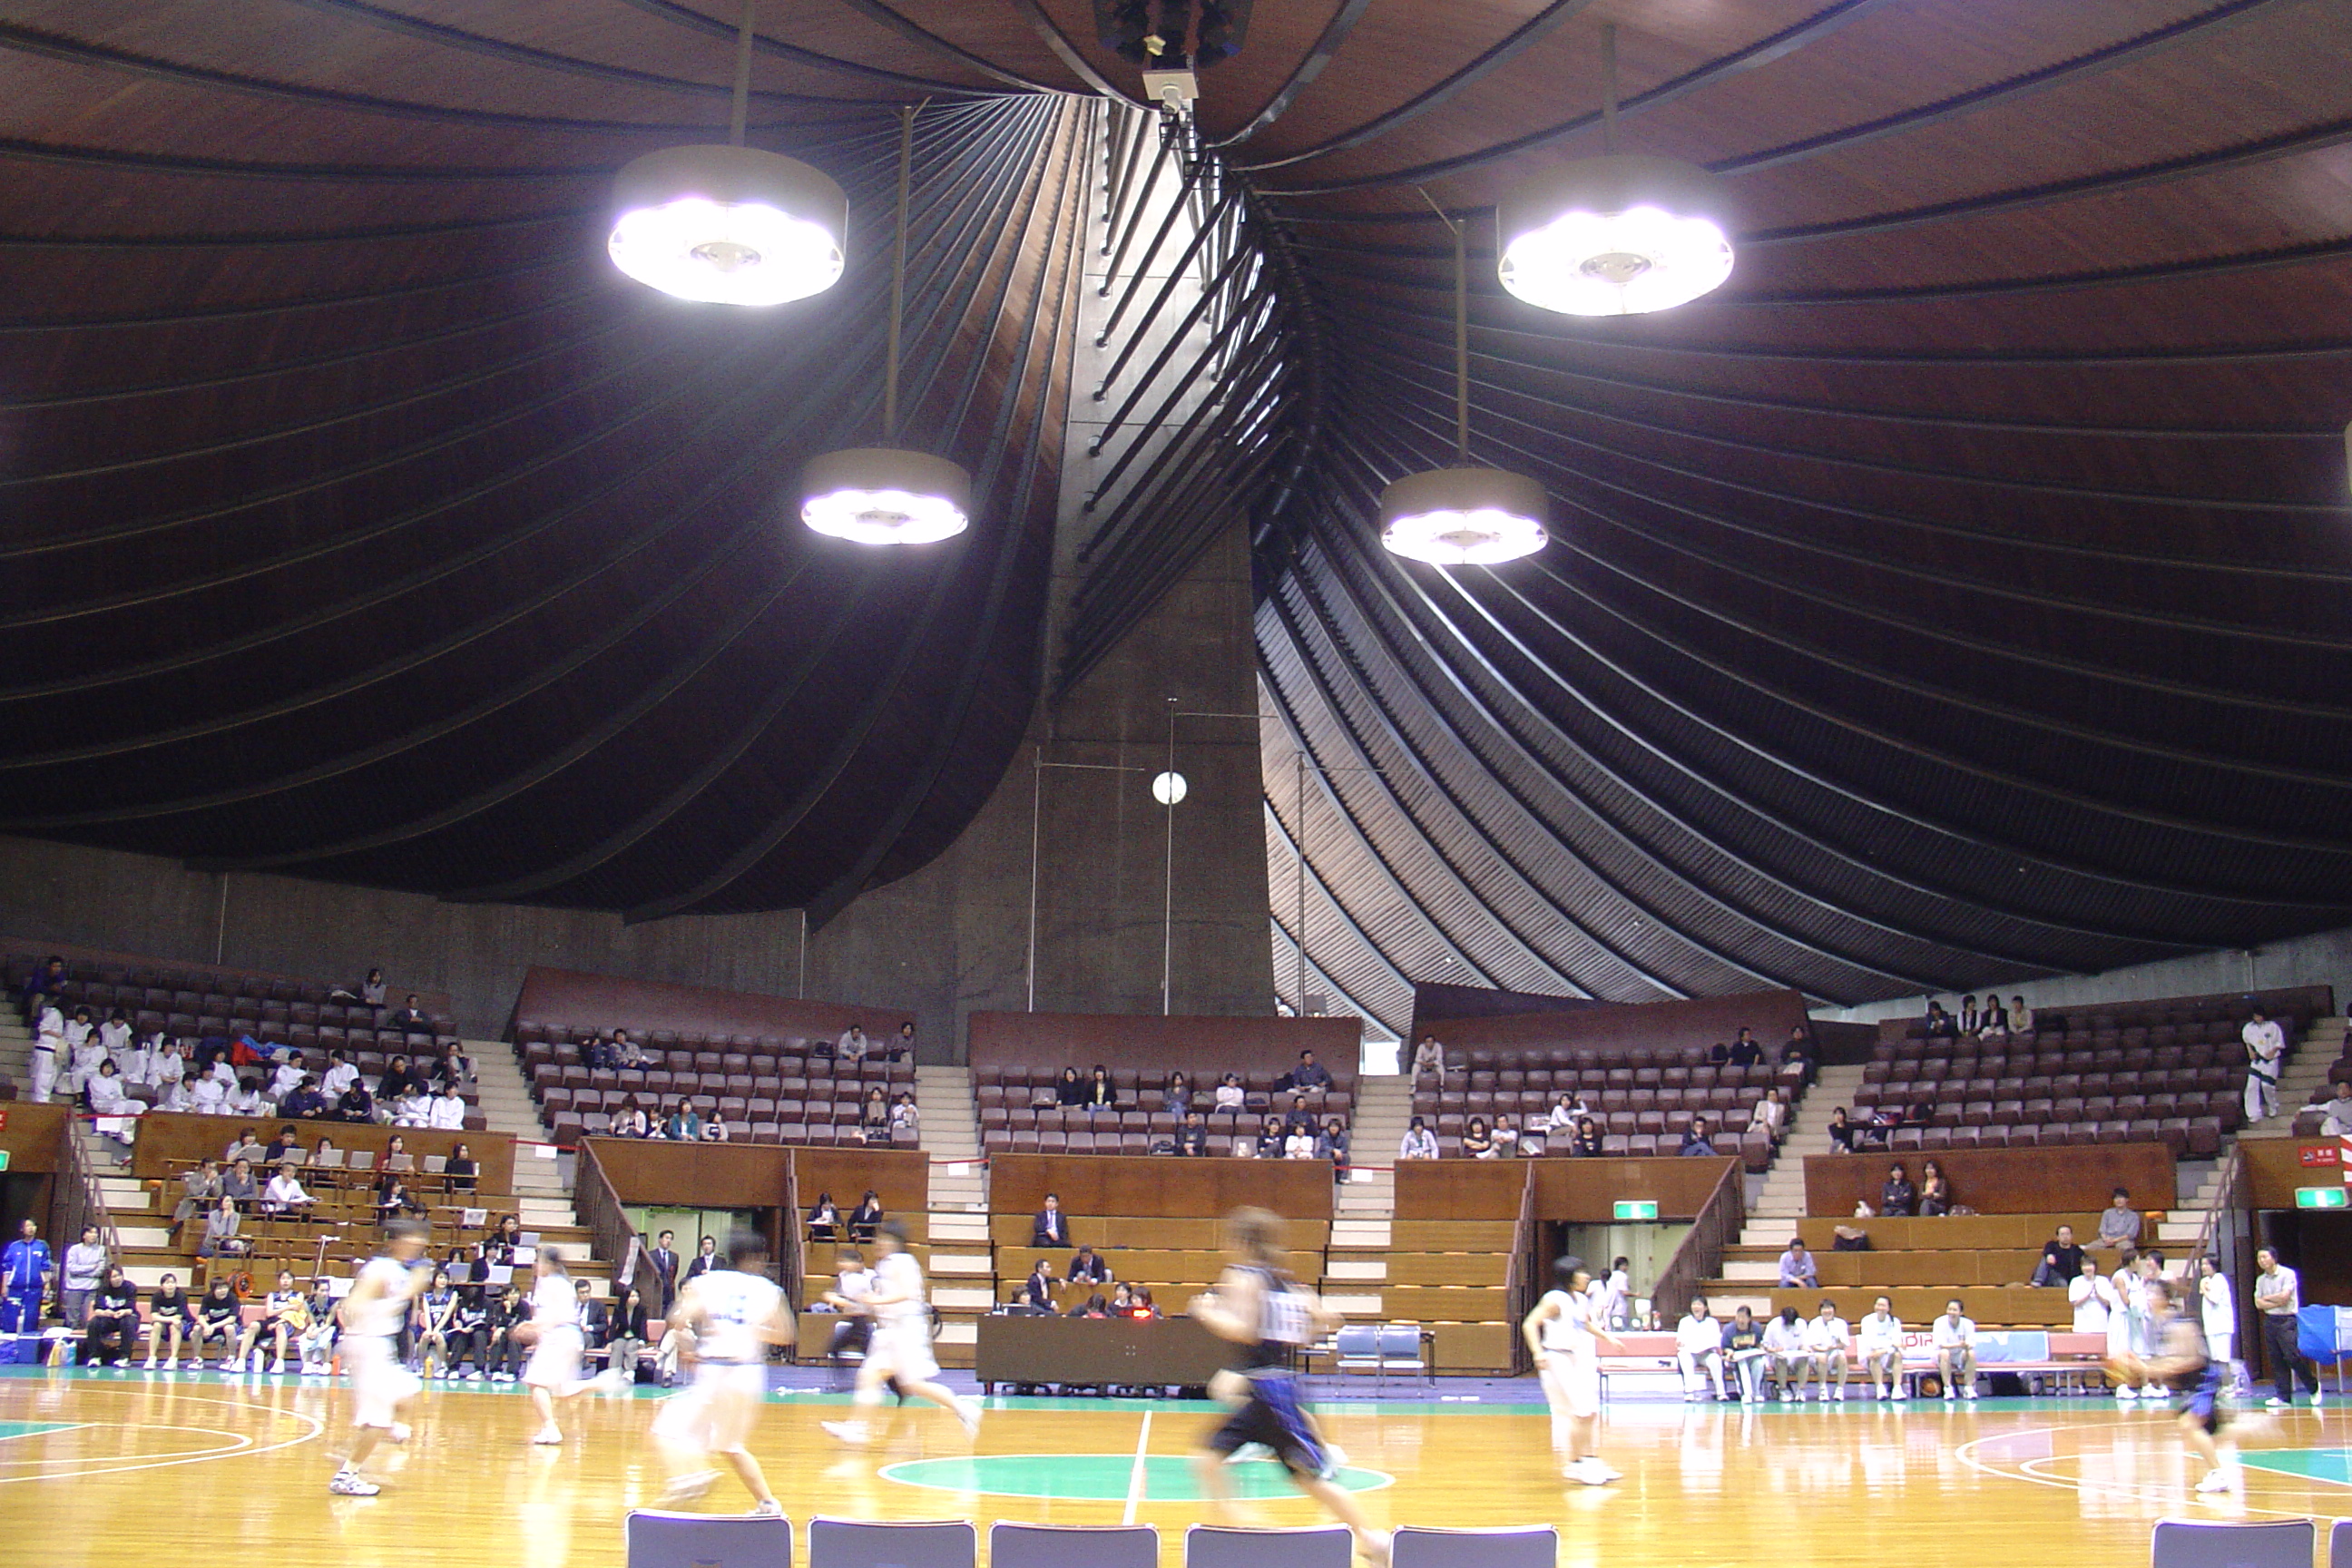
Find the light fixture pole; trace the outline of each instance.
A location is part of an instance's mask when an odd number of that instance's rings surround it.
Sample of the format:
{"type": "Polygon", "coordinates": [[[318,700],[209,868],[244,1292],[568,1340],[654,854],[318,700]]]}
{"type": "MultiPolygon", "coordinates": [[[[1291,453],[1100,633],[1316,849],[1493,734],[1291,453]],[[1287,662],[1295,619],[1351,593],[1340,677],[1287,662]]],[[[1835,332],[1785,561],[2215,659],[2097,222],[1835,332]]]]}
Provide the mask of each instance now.
{"type": "Polygon", "coordinates": [[[1384,775],[1386,770],[1371,766],[1328,768],[1307,761],[1304,744],[1294,746],[1294,826],[1296,880],[1294,1000],[1297,1016],[1307,1016],[1305,978],[1307,963],[1307,869],[1308,841],[1305,787],[1307,773],[1311,771],[1328,783],[1335,775],[1355,773],[1384,775]]]}
{"type": "Polygon", "coordinates": [[[1172,1016],[1172,880],[1174,810],[1186,793],[1175,765],[1176,725],[1178,718],[1234,719],[1260,721],[1264,716],[1256,712],[1239,712],[1181,709],[1180,698],[1167,698],[1169,719],[1164,776],[1176,782],[1160,802],[1166,813],[1165,849],[1163,869],[1163,968],[1161,987],[1164,1016],[1172,1016]]]}
{"type": "Polygon", "coordinates": [[[1026,1011],[1035,1012],[1041,846],[1042,780],[1045,770],[1102,771],[1119,773],[1149,773],[1147,768],[1118,764],[1094,764],[1045,761],[1043,754],[1045,742],[1040,742],[1033,752],[1033,803],[1028,910],[1026,972],[1026,1011]]]}

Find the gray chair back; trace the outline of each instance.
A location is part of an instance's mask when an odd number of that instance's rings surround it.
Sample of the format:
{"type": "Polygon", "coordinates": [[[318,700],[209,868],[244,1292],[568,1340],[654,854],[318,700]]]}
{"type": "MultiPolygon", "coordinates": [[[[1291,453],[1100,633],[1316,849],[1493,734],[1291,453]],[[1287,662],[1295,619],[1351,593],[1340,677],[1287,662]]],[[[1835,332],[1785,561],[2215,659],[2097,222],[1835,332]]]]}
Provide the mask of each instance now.
{"type": "Polygon", "coordinates": [[[1188,1527],[1185,1538],[1185,1568],[1352,1568],[1355,1543],[1345,1527],[1270,1528],[1222,1527],[1197,1524],[1188,1527]]]}
{"type": "Polygon", "coordinates": [[[971,1521],[871,1522],[817,1517],[808,1523],[809,1568],[976,1568],[977,1532],[971,1521]]]}
{"type": "Polygon", "coordinates": [[[990,1534],[992,1568],[1159,1568],[1160,1536],[1156,1528],[1147,1525],[1111,1527],[1055,1526],[1000,1521],[992,1524],[990,1534]]]}
{"type": "Polygon", "coordinates": [[[2307,1568],[2312,1562],[2317,1534],[2311,1520],[2303,1519],[2253,1523],[2239,1523],[2161,1520],[2153,1529],[2152,1568],[2307,1568]]]}
{"type": "Polygon", "coordinates": [[[685,1513],[638,1510],[628,1512],[625,1525],[627,1568],[793,1568],[793,1528],[788,1519],[685,1513]]]}
{"type": "Polygon", "coordinates": [[[1392,1568],[1556,1568],[1559,1535],[1553,1527],[1474,1529],[1401,1527],[1391,1534],[1392,1568]]]}
{"type": "Polygon", "coordinates": [[[2329,1559],[2330,1568],[2352,1568],[2352,1520],[2337,1520],[2331,1528],[2329,1559]]]}

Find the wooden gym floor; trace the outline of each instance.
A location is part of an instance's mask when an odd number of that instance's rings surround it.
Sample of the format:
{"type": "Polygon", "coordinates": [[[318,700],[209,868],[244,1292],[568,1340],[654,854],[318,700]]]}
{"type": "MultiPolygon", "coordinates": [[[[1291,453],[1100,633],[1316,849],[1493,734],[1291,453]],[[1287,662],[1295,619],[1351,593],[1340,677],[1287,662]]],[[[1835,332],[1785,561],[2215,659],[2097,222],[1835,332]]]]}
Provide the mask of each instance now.
{"type": "MultiPolygon", "coordinates": [[[[2168,1414],[2087,1399],[1884,1407],[1868,1402],[1759,1410],[1629,1400],[1611,1407],[1603,1452],[1627,1477],[1605,1489],[1561,1483],[1540,1405],[1344,1401],[1319,1408],[1376,1522],[1451,1525],[1557,1524],[1565,1568],[1622,1568],[1622,1564],[1851,1564],[1854,1568],[1971,1568],[2022,1559],[2141,1568],[2157,1518],[2352,1517],[2352,1464],[2344,1414],[2303,1412],[2249,1423],[2249,1491],[2242,1506],[2191,1500],[2189,1469],[2168,1414]]],[[[324,1381],[15,1368],[0,1375],[0,1568],[164,1568],[183,1564],[547,1568],[621,1563],[623,1511],[651,1501],[661,1479],[646,1433],[659,1403],[652,1393],[571,1403],[562,1448],[531,1447],[528,1407],[513,1389],[436,1385],[407,1408],[415,1437],[372,1465],[381,1498],[340,1500],[325,1490],[348,1399],[324,1381]]],[[[799,1394],[773,1400],[756,1447],[796,1525],[816,1513],[877,1519],[969,1518],[990,1521],[1158,1524],[1169,1568],[1181,1563],[1182,1528],[1202,1515],[1182,1460],[1217,1414],[1208,1405],[1118,1401],[999,1400],[975,1446],[947,1414],[921,1405],[886,1417],[870,1449],[844,1449],[816,1426],[844,1411],[838,1398],[799,1394]]],[[[1242,1466],[1252,1523],[1318,1523],[1319,1514],[1262,1464],[1242,1466]]],[[[729,1480],[701,1505],[718,1512],[749,1506],[729,1480]]]]}

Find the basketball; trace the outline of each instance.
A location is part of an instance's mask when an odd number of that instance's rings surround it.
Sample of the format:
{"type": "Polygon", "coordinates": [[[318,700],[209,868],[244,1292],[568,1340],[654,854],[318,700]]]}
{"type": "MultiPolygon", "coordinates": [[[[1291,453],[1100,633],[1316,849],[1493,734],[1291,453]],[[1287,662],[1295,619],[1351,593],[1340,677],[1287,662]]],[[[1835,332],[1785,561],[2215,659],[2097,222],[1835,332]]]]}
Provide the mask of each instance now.
{"type": "Polygon", "coordinates": [[[540,1342],[541,1331],[536,1324],[527,1321],[517,1325],[512,1329],[510,1336],[514,1343],[527,1349],[533,1347],[540,1342]]]}
{"type": "Polygon", "coordinates": [[[2102,1363],[2105,1371],[2118,1383],[2127,1387],[2139,1388],[2148,1384],[2148,1373],[2145,1363],[2139,1356],[2126,1353],[2108,1356],[2102,1363]]]}

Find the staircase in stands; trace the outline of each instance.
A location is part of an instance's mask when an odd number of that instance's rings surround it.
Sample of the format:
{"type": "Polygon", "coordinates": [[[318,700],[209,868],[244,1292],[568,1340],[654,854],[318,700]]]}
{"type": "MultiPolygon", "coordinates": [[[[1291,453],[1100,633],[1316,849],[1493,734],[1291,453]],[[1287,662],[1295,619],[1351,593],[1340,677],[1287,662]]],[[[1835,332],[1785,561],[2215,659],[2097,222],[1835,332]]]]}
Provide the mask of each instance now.
{"type": "Polygon", "coordinates": [[[1409,1076],[1359,1076],[1350,1134],[1351,1180],[1337,1187],[1326,1279],[1332,1288],[1331,1305],[1352,1317],[1377,1319],[1383,1313],[1378,1287],[1388,1281],[1387,1256],[1391,1246],[1395,1197],[1394,1159],[1409,1122],[1412,1081],[1409,1076]]]}
{"type": "Polygon", "coordinates": [[[996,1296],[995,1262],[989,1232],[985,1168],[982,1163],[972,1074],[967,1067],[918,1066],[916,1089],[922,1149],[929,1160],[926,1224],[930,1299],[941,1320],[934,1349],[944,1365],[970,1365],[980,1317],[991,1310],[996,1296]]]}
{"type": "MultiPolygon", "coordinates": [[[[546,1142],[546,1132],[514,1047],[503,1041],[466,1041],[463,1048],[475,1063],[480,1108],[491,1131],[511,1135],[517,1140],[514,1165],[514,1202],[522,1230],[567,1240],[575,1258],[590,1253],[592,1234],[582,1223],[572,1200],[572,1164],[546,1142]]],[[[615,1259],[595,1259],[596,1268],[572,1270],[607,1277],[615,1259]]]]}
{"type": "Polygon", "coordinates": [[[1827,1127],[1832,1109],[1851,1104],[1864,1078],[1863,1065],[1825,1066],[1791,1109],[1782,1143],[1749,1203],[1746,1222],[1738,1241],[1726,1250],[1719,1279],[1707,1284],[1710,1306],[1718,1316],[1728,1316],[1738,1305],[1748,1304],[1759,1319],[1769,1314],[1769,1290],[1779,1277],[1777,1259],[1806,1212],[1804,1163],[1806,1156],[1832,1152],[1827,1127]],[[1743,1287],[1756,1293],[1741,1294],[1743,1287]]]}

